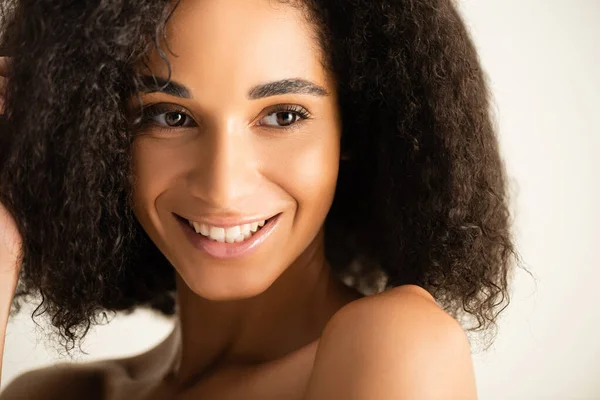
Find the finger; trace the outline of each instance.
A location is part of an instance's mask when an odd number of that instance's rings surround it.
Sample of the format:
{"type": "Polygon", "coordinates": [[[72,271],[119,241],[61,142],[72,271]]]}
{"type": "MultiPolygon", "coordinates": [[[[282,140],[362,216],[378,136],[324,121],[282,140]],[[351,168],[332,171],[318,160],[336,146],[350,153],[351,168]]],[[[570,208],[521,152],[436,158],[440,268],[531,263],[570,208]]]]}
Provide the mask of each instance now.
{"type": "Polygon", "coordinates": [[[11,74],[11,70],[10,57],[6,56],[0,56],[0,76],[6,77],[10,75],[11,74]]]}
{"type": "Polygon", "coordinates": [[[7,82],[7,78],[0,76],[0,114],[4,114],[4,103],[6,86],[7,82]]]}

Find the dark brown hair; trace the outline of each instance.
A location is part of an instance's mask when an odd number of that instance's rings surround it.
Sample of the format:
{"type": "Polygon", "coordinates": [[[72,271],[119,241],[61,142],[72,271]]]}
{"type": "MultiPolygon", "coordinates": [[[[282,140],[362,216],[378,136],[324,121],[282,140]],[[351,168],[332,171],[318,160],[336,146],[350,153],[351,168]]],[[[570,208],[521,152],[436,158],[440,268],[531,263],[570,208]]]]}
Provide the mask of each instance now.
{"type": "MultiPolygon", "coordinates": [[[[516,257],[510,231],[510,218],[504,171],[489,110],[489,93],[475,48],[451,0],[307,0],[293,5],[302,7],[323,53],[323,62],[336,78],[342,122],[342,149],[351,159],[342,161],[334,202],[325,222],[327,257],[340,278],[368,293],[408,283],[421,285],[432,293],[441,305],[455,316],[470,316],[475,330],[487,330],[508,301],[507,281],[516,257]]],[[[125,105],[141,86],[133,68],[155,47],[165,55],[159,44],[173,7],[167,0],[58,1],[54,0],[16,0],[3,2],[2,47],[12,55],[13,76],[7,89],[6,112],[0,132],[0,199],[14,216],[23,237],[23,267],[17,300],[23,296],[40,295],[37,314],[47,313],[65,342],[74,344],[105,311],[126,311],[145,305],[168,315],[174,313],[174,269],[147,236],[130,211],[130,148],[133,140],[125,105]]]]}

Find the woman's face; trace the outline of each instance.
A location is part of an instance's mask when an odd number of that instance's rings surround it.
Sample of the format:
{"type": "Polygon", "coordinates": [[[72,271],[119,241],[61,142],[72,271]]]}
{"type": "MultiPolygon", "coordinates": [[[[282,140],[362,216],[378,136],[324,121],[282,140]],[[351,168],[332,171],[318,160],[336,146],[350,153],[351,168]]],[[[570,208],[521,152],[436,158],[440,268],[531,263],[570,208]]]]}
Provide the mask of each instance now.
{"type": "MultiPolygon", "coordinates": [[[[172,69],[171,81],[184,86],[141,94],[148,118],[135,138],[133,152],[134,184],[134,212],[153,241],[175,267],[182,278],[195,293],[208,299],[234,299],[254,296],[268,288],[316,239],[333,200],[338,172],[340,129],[334,83],[323,68],[314,34],[298,9],[268,0],[183,0],[167,23],[167,45],[162,44],[172,69]],[[188,221],[197,222],[194,229],[188,221]],[[263,227],[256,223],[267,220],[263,227]]],[[[151,55],[149,67],[157,77],[168,77],[167,66],[156,52],[151,55]]]]}

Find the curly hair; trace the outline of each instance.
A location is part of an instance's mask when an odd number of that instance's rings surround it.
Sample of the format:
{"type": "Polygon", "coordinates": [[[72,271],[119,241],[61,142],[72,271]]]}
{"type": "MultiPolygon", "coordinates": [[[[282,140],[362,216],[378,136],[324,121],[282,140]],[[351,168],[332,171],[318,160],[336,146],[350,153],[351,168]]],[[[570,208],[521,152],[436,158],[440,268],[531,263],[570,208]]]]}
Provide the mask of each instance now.
{"type": "MultiPolygon", "coordinates": [[[[505,173],[490,112],[490,95],[475,47],[452,0],[296,0],[291,6],[301,7],[316,33],[315,38],[322,50],[323,65],[336,77],[342,121],[341,148],[350,158],[341,162],[335,198],[324,223],[326,256],[336,274],[347,283],[368,294],[406,283],[425,287],[450,314],[471,318],[470,330],[484,331],[493,326],[499,312],[508,305],[508,282],[517,255],[510,230],[511,220],[505,173]]],[[[114,0],[110,1],[4,0],[1,48],[12,57],[12,74],[6,92],[5,114],[0,129],[0,200],[14,216],[23,238],[23,265],[15,305],[24,297],[38,295],[41,301],[34,314],[47,314],[65,343],[75,344],[106,311],[130,311],[138,307],[150,307],[167,315],[175,313],[175,270],[142,229],[131,211],[131,148],[133,136],[125,102],[138,93],[141,84],[133,66],[146,60],[149,49],[156,48],[168,64],[160,39],[166,37],[166,24],[175,7],[167,0],[114,0]]]]}

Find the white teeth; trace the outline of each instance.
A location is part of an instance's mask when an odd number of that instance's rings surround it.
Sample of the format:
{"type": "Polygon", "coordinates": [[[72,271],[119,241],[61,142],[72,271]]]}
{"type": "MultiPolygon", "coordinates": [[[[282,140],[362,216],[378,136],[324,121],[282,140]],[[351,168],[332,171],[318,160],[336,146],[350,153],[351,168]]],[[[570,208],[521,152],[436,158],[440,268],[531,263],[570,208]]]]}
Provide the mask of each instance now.
{"type": "Polygon", "coordinates": [[[241,231],[240,226],[233,226],[235,227],[230,227],[226,229],[225,230],[225,234],[226,238],[229,238],[234,239],[240,235],[241,231]]]}
{"type": "Polygon", "coordinates": [[[193,227],[196,232],[196,233],[200,233],[200,224],[199,224],[195,222],[191,222],[190,220],[190,225],[193,227]]]}
{"type": "Polygon", "coordinates": [[[234,243],[236,240],[239,235],[240,237],[241,231],[240,226],[233,226],[235,227],[226,228],[225,231],[225,241],[228,243],[234,243]]]}
{"type": "Polygon", "coordinates": [[[210,232],[209,236],[210,238],[219,242],[224,242],[225,240],[225,229],[223,228],[214,227],[210,226],[210,232]]]}
{"type": "Polygon", "coordinates": [[[198,233],[211,239],[220,242],[232,243],[241,242],[247,239],[265,225],[266,220],[225,228],[212,226],[191,221],[188,221],[189,225],[198,233]]]}
{"type": "Polygon", "coordinates": [[[249,237],[245,235],[249,235],[251,231],[250,228],[250,224],[245,224],[241,226],[241,232],[245,237],[249,237]]]}
{"type": "Polygon", "coordinates": [[[200,233],[205,236],[208,236],[210,232],[209,226],[205,224],[200,224],[200,233]]]}
{"type": "Polygon", "coordinates": [[[201,224],[194,222],[190,222],[190,224],[194,229],[197,232],[195,233],[200,233],[205,236],[209,236],[210,230],[207,224],[201,224]]]}

